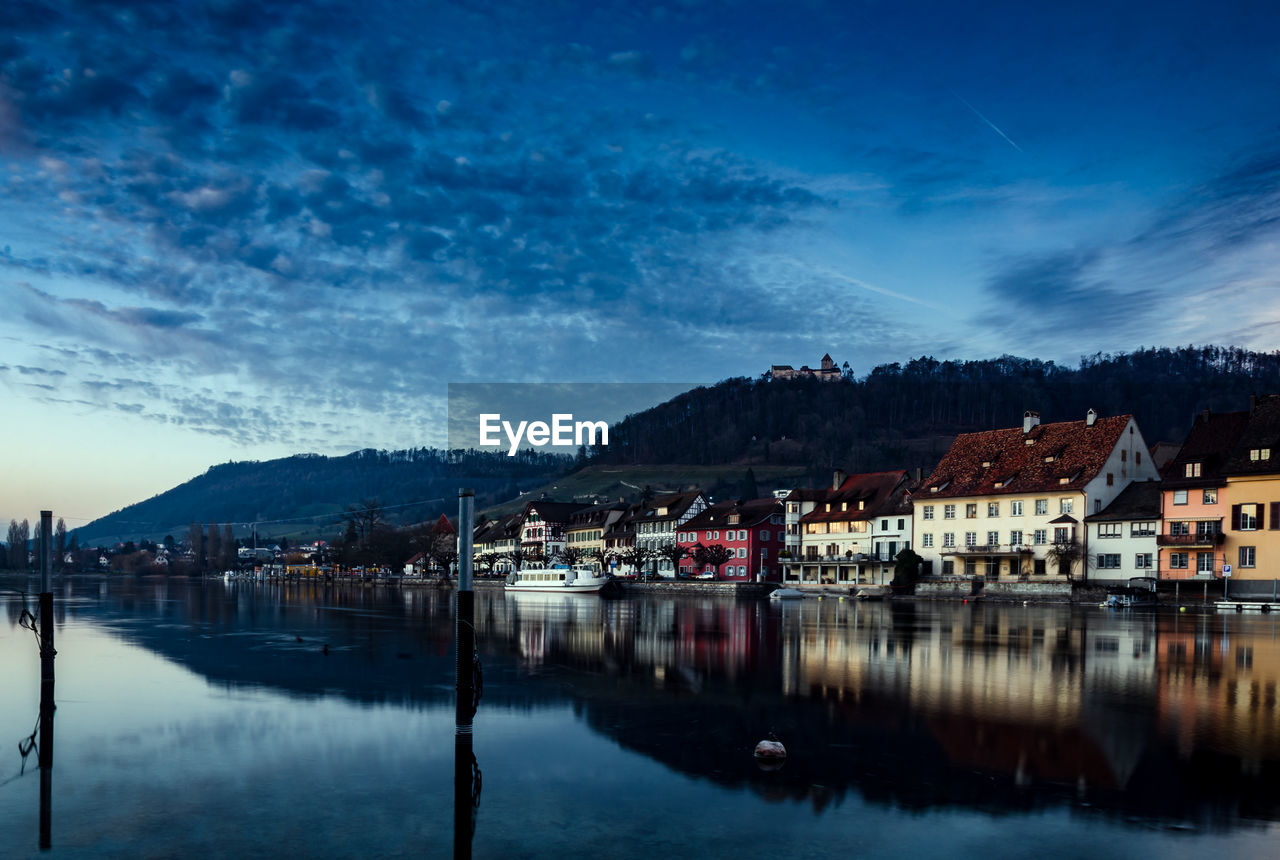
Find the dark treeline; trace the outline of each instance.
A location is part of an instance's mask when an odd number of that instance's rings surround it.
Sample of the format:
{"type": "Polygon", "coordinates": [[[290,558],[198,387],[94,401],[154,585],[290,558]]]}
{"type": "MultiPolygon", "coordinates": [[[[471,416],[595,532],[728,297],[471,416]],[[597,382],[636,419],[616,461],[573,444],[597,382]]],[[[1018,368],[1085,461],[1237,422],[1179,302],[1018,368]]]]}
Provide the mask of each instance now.
{"type": "Polygon", "coordinates": [[[1020,425],[1024,410],[1038,411],[1045,422],[1081,419],[1090,407],[1104,415],[1134,413],[1149,445],[1161,441],[1180,443],[1197,411],[1208,407],[1216,411],[1247,410],[1249,395],[1280,392],[1280,353],[1259,353],[1233,347],[1143,348],[1133,353],[1086,355],[1076,367],[1011,356],[975,361],[938,361],[930,357],[876,367],[862,379],[849,376],[836,383],[805,380],[733,379],[685,393],[655,408],[629,417],[612,430],[610,450],[597,454],[596,463],[713,463],[751,462],[806,466],[816,478],[834,467],[855,471],[918,467],[930,472],[957,433],[1020,425]]]}
{"type": "Polygon", "coordinates": [[[191,522],[234,523],[240,535],[248,523],[261,523],[260,533],[306,530],[310,523],[328,534],[341,528],[345,508],[362,498],[378,498],[390,522],[412,523],[433,519],[443,512],[456,515],[458,487],[474,486],[479,506],[495,504],[569,470],[573,458],[521,450],[515,457],[488,452],[423,449],[395,451],[364,450],[340,457],[301,455],[269,461],[232,462],[211,467],[206,473],[163,493],[113,513],[79,529],[83,542],[110,542],[184,531],[191,522]]]}

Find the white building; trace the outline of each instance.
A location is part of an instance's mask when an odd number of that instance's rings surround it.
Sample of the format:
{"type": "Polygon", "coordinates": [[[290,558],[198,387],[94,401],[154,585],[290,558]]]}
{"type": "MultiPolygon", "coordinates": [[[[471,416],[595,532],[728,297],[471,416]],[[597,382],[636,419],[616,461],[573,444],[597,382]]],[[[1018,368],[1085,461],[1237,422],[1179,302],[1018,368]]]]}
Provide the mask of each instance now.
{"type": "Polygon", "coordinates": [[[1157,540],[1161,518],[1160,504],[1161,486],[1156,480],[1131,483],[1099,513],[1085,517],[1088,532],[1089,560],[1088,579],[1100,584],[1124,586],[1131,577],[1156,577],[1158,556],[1157,540]]]}

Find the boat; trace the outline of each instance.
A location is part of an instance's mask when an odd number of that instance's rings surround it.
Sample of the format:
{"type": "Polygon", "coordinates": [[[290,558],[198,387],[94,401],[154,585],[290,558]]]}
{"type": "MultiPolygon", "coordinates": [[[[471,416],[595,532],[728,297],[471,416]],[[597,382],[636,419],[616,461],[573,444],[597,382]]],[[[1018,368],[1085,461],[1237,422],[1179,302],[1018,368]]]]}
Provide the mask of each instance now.
{"type": "Polygon", "coordinates": [[[592,565],[557,565],[547,568],[530,568],[511,572],[506,579],[505,590],[511,592],[591,593],[600,592],[613,578],[601,572],[592,565]]]}
{"type": "Polygon", "coordinates": [[[1149,577],[1134,577],[1129,579],[1127,587],[1113,587],[1109,589],[1107,597],[1101,606],[1107,608],[1131,608],[1143,606],[1155,606],[1157,601],[1156,590],[1156,579],[1149,577]]]}
{"type": "Polygon", "coordinates": [[[804,592],[798,589],[785,587],[777,589],[770,593],[770,599],[775,600],[800,599],[804,597],[804,592]]]}

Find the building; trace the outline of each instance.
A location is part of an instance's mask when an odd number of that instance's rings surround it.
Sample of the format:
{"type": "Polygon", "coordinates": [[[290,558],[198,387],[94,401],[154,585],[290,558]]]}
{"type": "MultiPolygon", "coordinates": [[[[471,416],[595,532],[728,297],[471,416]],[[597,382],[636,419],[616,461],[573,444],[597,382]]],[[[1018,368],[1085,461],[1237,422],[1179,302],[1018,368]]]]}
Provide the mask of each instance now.
{"type": "Polygon", "coordinates": [[[825,382],[839,381],[842,377],[841,369],[837,366],[828,353],[822,357],[819,369],[813,369],[805,365],[797,370],[789,365],[772,365],[770,369],[770,379],[775,380],[800,379],[815,379],[825,382]]]}
{"type": "MultiPolygon", "coordinates": [[[[705,511],[709,503],[701,491],[694,490],[687,492],[662,495],[643,505],[632,519],[635,532],[635,545],[655,553],[661,552],[664,548],[676,546],[678,530],[692,518],[705,511]]],[[[660,577],[674,578],[676,571],[669,558],[656,557],[655,568],[660,577]]]]}
{"type": "Polygon", "coordinates": [[[1037,412],[1025,412],[1022,427],[959,435],[934,471],[913,496],[914,549],[924,558],[923,575],[969,575],[996,581],[1001,579],[1052,578],[1064,581],[1087,576],[1088,537],[1081,525],[1084,516],[1104,510],[1133,480],[1154,480],[1158,477],[1140,430],[1131,415],[1100,417],[1091,409],[1083,420],[1041,424],[1037,412]]]}
{"type": "Polygon", "coordinates": [[[1280,561],[1280,394],[1251,399],[1247,421],[1223,470],[1227,480],[1221,503],[1229,514],[1222,554],[1225,564],[1230,565],[1229,596],[1263,595],[1274,597],[1280,561]]]}
{"type": "Polygon", "coordinates": [[[578,503],[538,500],[527,503],[523,512],[521,524],[520,545],[528,559],[540,563],[550,563],[565,548],[565,530],[572,515],[584,506],[578,503]]]}
{"type": "Polygon", "coordinates": [[[676,534],[677,543],[689,553],[680,563],[680,572],[686,576],[707,572],[722,580],[739,581],[778,581],[780,574],[779,556],[785,544],[784,506],[775,498],[765,498],[752,500],[720,502],[710,506],[684,523],[676,534]],[[697,564],[696,553],[699,547],[710,547],[717,544],[730,551],[731,557],[717,568],[708,564],[697,564]]]}
{"type": "Polygon", "coordinates": [[[786,498],[787,553],[784,581],[798,583],[840,585],[886,583],[892,579],[893,559],[901,549],[909,546],[911,529],[908,496],[908,473],[903,470],[847,475],[838,470],[834,473],[831,487],[823,490],[796,490],[786,498]],[[798,532],[799,544],[797,548],[793,525],[798,532]]]}
{"type": "Polygon", "coordinates": [[[621,502],[609,504],[603,504],[582,508],[570,515],[565,531],[565,549],[576,551],[581,558],[603,555],[606,548],[605,535],[611,526],[627,513],[628,506],[621,502]]]}
{"type": "Polygon", "coordinates": [[[1157,539],[1160,529],[1162,487],[1158,481],[1133,482],[1098,513],[1085,518],[1091,557],[1090,579],[1100,584],[1123,585],[1132,577],[1156,577],[1158,553],[1157,539]]]}
{"type": "Polygon", "coordinates": [[[1215,413],[1205,410],[1197,415],[1178,453],[1163,471],[1161,502],[1162,521],[1158,538],[1158,576],[1162,579],[1180,580],[1191,579],[1207,580],[1220,577],[1226,559],[1224,521],[1228,511],[1226,467],[1249,420],[1248,412],[1215,413]]]}

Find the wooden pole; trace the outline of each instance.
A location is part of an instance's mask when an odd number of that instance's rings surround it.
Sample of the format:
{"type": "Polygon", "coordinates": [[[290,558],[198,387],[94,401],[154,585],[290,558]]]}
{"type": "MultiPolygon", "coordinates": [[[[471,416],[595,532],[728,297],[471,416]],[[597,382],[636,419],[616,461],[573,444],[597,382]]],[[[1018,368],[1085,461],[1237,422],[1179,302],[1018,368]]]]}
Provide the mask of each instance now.
{"type": "Polygon", "coordinates": [[[40,542],[41,586],[39,617],[41,671],[41,691],[39,717],[40,737],[39,749],[40,787],[39,850],[49,850],[51,846],[51,808],[54,737],[54,656],[54,637],[53,597],[50,584],[52,563],[52,511],[41,511],[41,538],[40,542]]]}
{"type": "Polygon", "coordinates": [[[472,723],[475,712],[475,695],[474,656],[475,652],[474,595],[472,588],[472,547],[474,512],[474,490],[465,488],[459,490],[458,545],[458,579],[456,617],[456,690],[454,856],[458,860],[471,860],[477,799],[474,795],[475,774],[478,770],[473,748],[472,723]]]}

